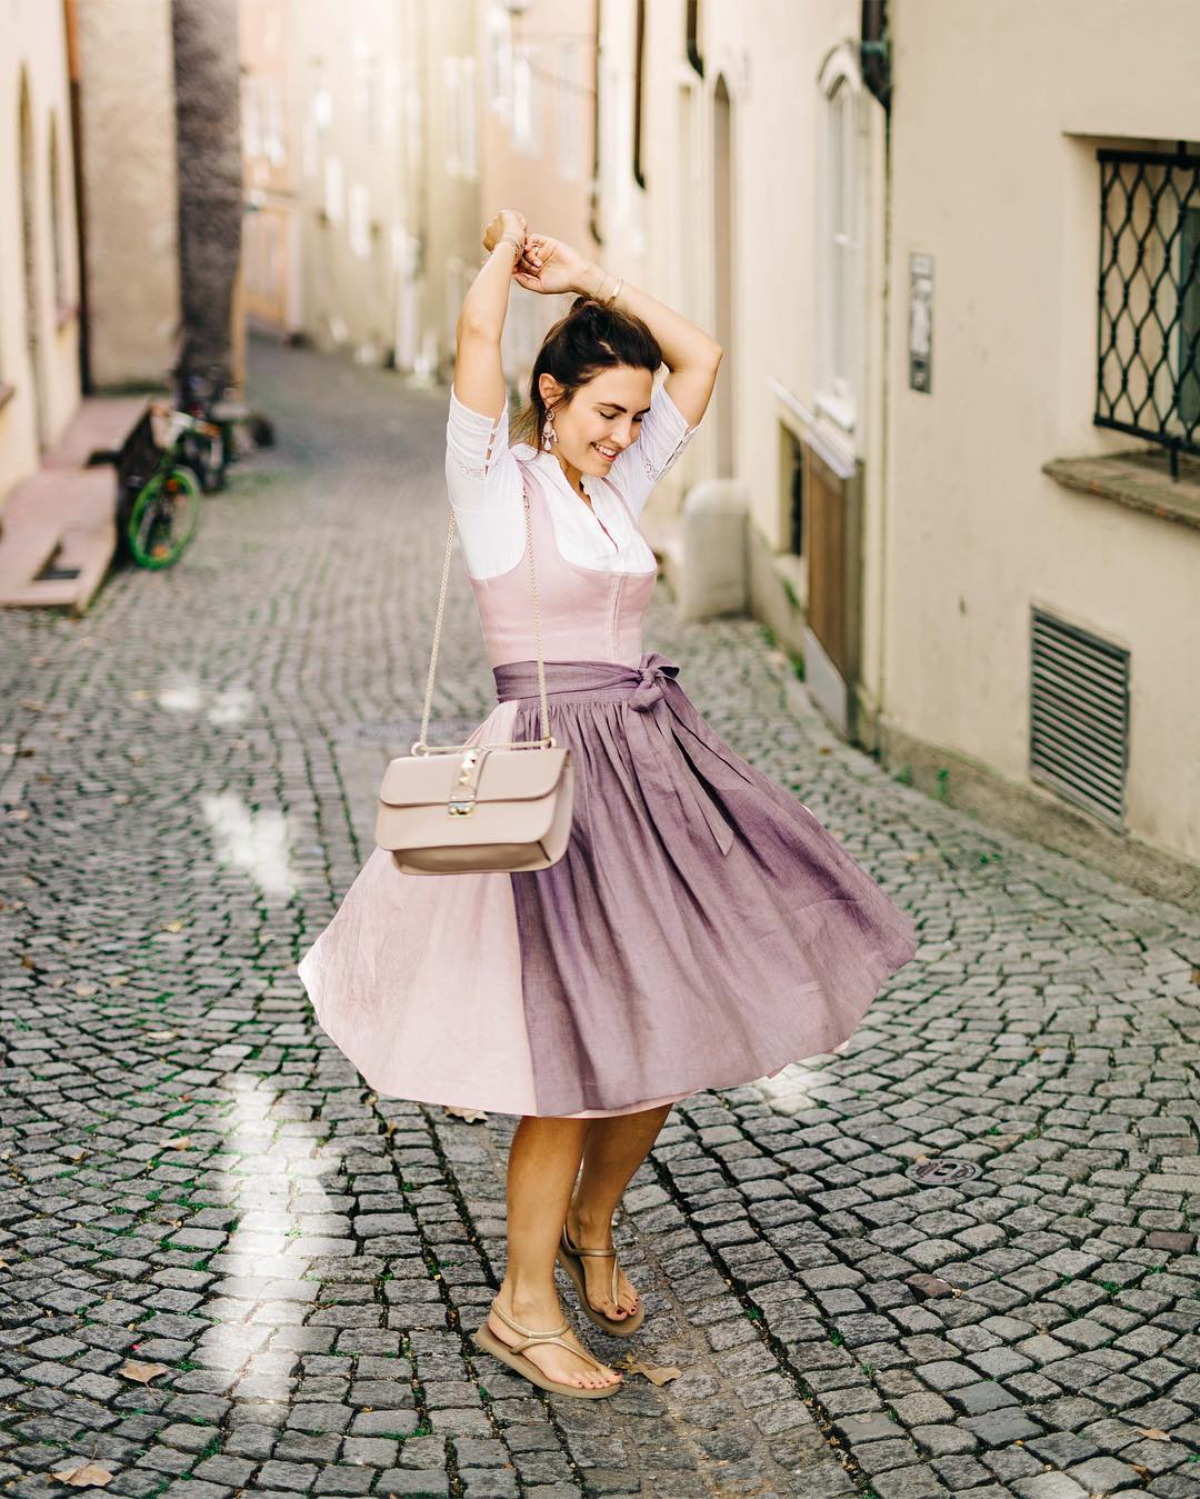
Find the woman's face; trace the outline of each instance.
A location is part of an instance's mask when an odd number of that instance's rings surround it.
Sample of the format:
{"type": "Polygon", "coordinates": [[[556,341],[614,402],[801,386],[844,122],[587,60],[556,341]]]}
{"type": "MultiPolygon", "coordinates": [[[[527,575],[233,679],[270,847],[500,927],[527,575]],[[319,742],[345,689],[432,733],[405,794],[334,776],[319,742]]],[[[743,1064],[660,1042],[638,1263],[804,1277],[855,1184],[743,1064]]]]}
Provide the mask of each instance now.
{"type": "Polygon", "coordinates": [[[540,387],[543,400],[554,412],[553,429],[557,437],[551,452],[583,473],[602,476],[608,472],[617,455],[638,438],[642,418],[650,405],[654,377],[649,370],[622,365],[602,370],[574,394],[569,403],[561,401],[558,385],[548,376],[542,376],[540,387]]]}

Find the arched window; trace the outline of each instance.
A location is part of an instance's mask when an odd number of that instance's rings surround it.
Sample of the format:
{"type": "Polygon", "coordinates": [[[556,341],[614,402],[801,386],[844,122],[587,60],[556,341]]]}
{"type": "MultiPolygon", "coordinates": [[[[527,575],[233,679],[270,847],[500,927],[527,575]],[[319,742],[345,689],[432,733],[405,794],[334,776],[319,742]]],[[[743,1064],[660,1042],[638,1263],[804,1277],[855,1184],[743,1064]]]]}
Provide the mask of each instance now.
{"type": "Polygon", "coordinates": [[[820,343],[818,392],[817,405],[848,432],[855,427],[861,402],[864,282],[863,277],[863,237],[866,159],[864,136],[865,114],[857,63],[850,48],[843,45],[830,56],[821,72],[822,116],[818,222],[820,227],[818,322],[820,343]]]}

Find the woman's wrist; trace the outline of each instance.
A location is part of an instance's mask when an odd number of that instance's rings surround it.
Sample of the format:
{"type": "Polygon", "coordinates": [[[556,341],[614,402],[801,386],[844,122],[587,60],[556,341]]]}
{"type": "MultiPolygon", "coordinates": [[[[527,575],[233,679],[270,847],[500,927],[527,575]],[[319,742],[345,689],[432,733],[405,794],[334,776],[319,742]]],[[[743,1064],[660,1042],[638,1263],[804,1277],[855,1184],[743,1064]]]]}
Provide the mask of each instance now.
{"type": "Polygon", "coordinates": [[[574,291],[601,301],[601,295],[606,289],[610,291],[616,284],[615,279],[606,270],[587,260],[576,280],[574,291]]]}

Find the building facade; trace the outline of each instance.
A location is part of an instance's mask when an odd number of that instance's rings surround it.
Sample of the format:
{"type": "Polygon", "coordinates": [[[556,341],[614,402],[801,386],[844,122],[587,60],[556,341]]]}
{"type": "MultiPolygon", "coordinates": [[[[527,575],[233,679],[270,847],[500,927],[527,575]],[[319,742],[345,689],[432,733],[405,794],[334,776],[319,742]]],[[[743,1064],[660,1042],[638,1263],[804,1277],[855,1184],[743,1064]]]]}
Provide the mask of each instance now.
{"type": "MultiPolygon", "coordinates": [[[[689,494],[724,479],[746,511],[748,606],[802,669],[812,696],[841,734],[877,752],[901,779],[1173,895],[1198,896],[1194,864],[1200,857],[1200,709],[1188,689],[1200,645],[1194,590],[1200,505],[1193,464],[1200,407],[1199,97],[1186,76],[1200,49],[1200,11],[1170,3],[1106,4],[1101,0],[989,0],[711,4],[700,0],[606,0],[601,20],[599,220],[611,269],[642,281],[714,334],[726,350],[712,408],[674,491],[655,496],[650,512],[686,528],[689,494]]],[[[709,560],[666,540],[683,577],[709,560]]]]}
{"type": "Polygon", "coordinates": [[[0,10],[4,46],[0,50],[0,505],[14,484],[37,468],[42,454],[57,441],[80,400],[80,272],[77,231],[69,37],[65,9],[33,0],[3,0],[0,10]]]}
{"type": "MultiPolygon", "coordinates": [[[[589,259],[602,264],[608,247],[600,241],[597,179],[599,0],[481,0],[478,10],[479,103],[481,122],[478,217],[470,252],[458,269],[460,280],[448,312],[454,316],[484,256],[480,241],[484,224],[502,208],[513,208],[525,215],[530,231],[563,240],[589,259]]],[[[569,310],[571,296],[543,296],[513,285],[503,343],[505,372],[523,403],[527,398],[533,362],[548,328],[569,310]]]]}
{"type": "Polygon", "coordinates": [[[347,12],[345,25],[332,27],[324,0],[244,0],[241,12],[245,170],[247,186],[247,311],[255,324],[368,363],[394,366],[423,380],[450,379],[454,347],[452,307],[462,294],[464,270],[480,246],[480,124],[476,0],[447,0],[435,10],[421,0],[362,0],[347,12]]]}
{"type": "MultiPolygon", "coordinates": [[[[1200,9],[1169,3],[934,4],[911,0],[891,7],[894,50],[887,388],[888,570],[871,678],[863,687],[885,759],[932,789],[942,779],[962,805],[1005,814],[1069,849],[1089,848],[1111,869],[1137,853],[1153,873],[1160,852],[1200,862],[1200,605],[1200,429],[1200,100],[1193,63],[1200,54],[1200,9]],[[928,367],[914,379],[912,345],[925,341],[928,367]]],[[[1181,895],[1196,884],[1163,864],[1156,888],[1181,895]]]]}

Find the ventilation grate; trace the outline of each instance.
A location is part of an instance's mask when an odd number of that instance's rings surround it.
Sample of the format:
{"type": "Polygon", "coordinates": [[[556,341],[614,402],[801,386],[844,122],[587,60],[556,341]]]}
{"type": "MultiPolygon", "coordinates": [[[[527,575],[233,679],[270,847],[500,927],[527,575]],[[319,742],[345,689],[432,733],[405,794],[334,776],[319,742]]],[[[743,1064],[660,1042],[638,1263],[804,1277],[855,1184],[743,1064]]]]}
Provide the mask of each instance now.
{"type": "Polygon", "coordinates": [[[1031,627],[1030,777],[1119,830],[1124,825],[1129,723],[1129,651],[1034,608],[1031,627]]]}

